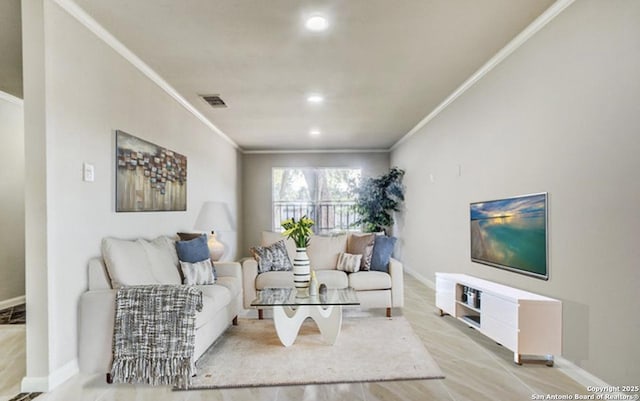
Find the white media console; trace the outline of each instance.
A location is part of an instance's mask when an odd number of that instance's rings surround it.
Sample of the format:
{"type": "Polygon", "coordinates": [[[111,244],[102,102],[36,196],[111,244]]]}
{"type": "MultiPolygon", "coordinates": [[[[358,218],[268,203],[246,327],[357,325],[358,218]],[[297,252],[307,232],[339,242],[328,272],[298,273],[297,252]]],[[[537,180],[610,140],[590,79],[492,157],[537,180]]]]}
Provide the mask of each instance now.
{"type": "Polygon", "coordinates": [[[558,300],[462,274],[436,273],[436,305],[440,310],[441,315],[448,314],[461,320],[508,349],[514,352],[514,363],[522,364],[522,355],[542,355],[546,357],[548,366],[553,366],[553,355],[560,355],[562,342],[562,303],[558,300]]]}

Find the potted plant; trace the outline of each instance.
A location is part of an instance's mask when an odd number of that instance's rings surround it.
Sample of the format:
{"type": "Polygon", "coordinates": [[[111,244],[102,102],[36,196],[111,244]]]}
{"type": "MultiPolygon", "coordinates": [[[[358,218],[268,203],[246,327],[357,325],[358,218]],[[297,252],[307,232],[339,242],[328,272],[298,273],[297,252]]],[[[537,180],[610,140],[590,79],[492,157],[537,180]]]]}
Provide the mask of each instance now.
{"type": "Polygon", "coordinates": [[[308,290],[310,279],[310,264],[308,256],[306,252],[306,248],[309,244],[312,233],[311,227],[315,224],[313,220],[304,215],[301,219],[297,221],[293,218],[287,219],[280,224],[285,229],[283,235],[294,240],[296,247],[296,253],[293,262],[293,268],[294,284],[300,294],[308,290]]]}
{"type": "Polygon", "coordinates": [[[309,218],[306,215],[296,222],[294,217],[283,221],[281,225],[285,230],[282,235],[294,240],[297,248],[306,248],[309,243],[310,237],[313,233],[311,227],[315,224],[313,220],[309,218]]]}
{"type": "Polygon", "coordinates": [[[404,201],[404,193],[405,189],[402,182],[405,171],[397,167],[393,167],[388,173],[377,178],[368,178],[364,180],[359,187],[355,190],[357,198],[355,208],[360,217],[353,225],[362,225],[365,232],[373,232],[386,231],[386,228],[392,226],[394,221],[392,214],[395,211],[400,211],[401,206],[404,201]]]}

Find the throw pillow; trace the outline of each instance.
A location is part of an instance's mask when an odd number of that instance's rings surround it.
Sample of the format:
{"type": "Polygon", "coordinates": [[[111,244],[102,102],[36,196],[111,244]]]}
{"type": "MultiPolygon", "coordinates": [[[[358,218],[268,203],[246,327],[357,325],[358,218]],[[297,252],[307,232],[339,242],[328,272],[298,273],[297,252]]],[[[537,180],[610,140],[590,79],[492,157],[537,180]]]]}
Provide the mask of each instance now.
{"type": "Polygon", "coordinates": [[[191,263],[199,262],[210,258],[209,249],[207,243],[207,238],[206,233],[196,238],[188,241],[176,241],[176,247],[177,253],[180,261],[191,263]]]}
{"type": "Polygon", "coordinates": [[[261,247],[260,246],[251,248],[250,251],[255,259],[258,263],[258,273],[262,273],[270,271],[289,271],[293,270],[293,267],[287,253],[286,243],[283,239],[269,246],[261,247]]]}
{"type": "Polygon", "coordinates": [[[386,272],[388,273],[389,271],[388,267],[391,255],[392,255],[397,238],[393,237],[380,236],[376,236],[374,245],[372,258],[371,263],[371,270],[386,272]]]}
{"type": "Polygon", "coordinates": [[[353,234],[349,236],[347,243],[347,253],[354,254],[358,254],[362,255],[361,264],[358,270],[370,270],[371,261],[375,237],[375,233],[360,235],[353,234]]]}
{"type": "Polygon", "coordinates": [[[183,241],[187,241],[195,239],[203,235],[200,231],[200,233],[192,233],[178,232],[177,234],[180,240],[183,241]]]}
{"type": "Polygon", "coordinates": [[[183,284],[188,285],[202,285],[213,284],[215,281],[214,269],[210,259],[206,259],[202,261],[194,263],[180,261],[180,264],[184,278],[183,284]]]}
{"type": "Polygon", "coordinates": [[[340,270],[349,273],[357,272],[360,268],[363,255],[358,254],[340,253],[337,264],[337,270],[340,270]]]}

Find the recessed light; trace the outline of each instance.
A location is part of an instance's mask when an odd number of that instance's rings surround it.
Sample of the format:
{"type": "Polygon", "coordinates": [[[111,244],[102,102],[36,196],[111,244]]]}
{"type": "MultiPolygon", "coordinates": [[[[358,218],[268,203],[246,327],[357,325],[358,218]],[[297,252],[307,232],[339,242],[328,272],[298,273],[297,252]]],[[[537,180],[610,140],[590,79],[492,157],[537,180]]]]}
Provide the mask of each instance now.
{"type": "Polygon", "coordinates": [[[322,95],[318,94],[311,94],[307,97],[307,101],[310,103],[312,103],[316,104],[321,103],[324,101],[324,97],[322,95]]]}
{"type": "Polygon", "coordinates": [[[317,32],[319,31],[323,31],[327,29],[329,24],[327,18],[323,16],[319,15],[314,15],[306,20],[305,27],[309,30],[317,32]]]}
{"type": "Polygon", "coordinates": [[[313,136],[317,136],[321,134],[321,131],[318,129],[311,129],[309,133],[309,134],[313,136]]]}

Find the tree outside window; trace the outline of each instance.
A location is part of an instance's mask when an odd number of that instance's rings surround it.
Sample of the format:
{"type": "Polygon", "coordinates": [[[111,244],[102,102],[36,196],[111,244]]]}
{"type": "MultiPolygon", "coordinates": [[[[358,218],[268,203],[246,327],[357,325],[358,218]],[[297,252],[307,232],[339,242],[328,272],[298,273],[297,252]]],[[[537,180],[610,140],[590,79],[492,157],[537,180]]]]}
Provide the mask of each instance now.
{"type": "Polygon", "coordinates": [[[359,185],[361,174],[361,169],[339,168],[273,168],[272,175],[273,219],[271,228],[275,231],[281,231],[281,221],[290,218],[298,219],[305,215],[315,220],[314,231],[318,234],[322,234],[339,231],[353,231],[352,223],[359,218],[353,207],[355,201],[353,189],[359,185]]]}

